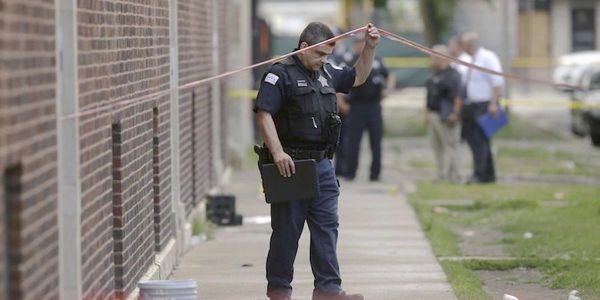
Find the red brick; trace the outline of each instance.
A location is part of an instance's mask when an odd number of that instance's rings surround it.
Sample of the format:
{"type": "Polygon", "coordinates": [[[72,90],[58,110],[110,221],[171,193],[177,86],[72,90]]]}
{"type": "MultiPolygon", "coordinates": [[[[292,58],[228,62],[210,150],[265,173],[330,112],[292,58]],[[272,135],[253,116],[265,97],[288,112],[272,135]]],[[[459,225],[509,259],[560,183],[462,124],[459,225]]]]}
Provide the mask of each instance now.
{"type": "MultiPolygon", "coordinates": [[[[220,116],[211,116],[212,94],[209,84],[180,92],[179,107],[171,108],[168,95],[126,106],[116,105],[109,110],[80,118],[80,122],[81,234],[82,289],[86,299],[104,295],[108,297],[129,295],[142,275],[153,262],[155,251],[161,251],[174,234],[171,201],[171,131],[170,109],[180,110],[180,157],[181,196],[187,215],[199,204],[215,181],[216,175],[211,160],[213,139],[219,139],[224,157],[225,100],[219,102],[222,112],[220,116]],[[220,136],[213,138],[211,126],[216,119],[222,121],[220,136]],[[115,137],[111,131],[113,124],[121,124],[120,133],[115,137]]],[[[0,201],[13,196],[8,220],[5,205],[0,205],[0,239],[12,241],[7,245],[0,245],[0,258],[10,254],[16,264],[0,259],[0,283],[4,283],[6,274],[13,274],[11,294],[25,299],[58,298],[57,159],[55,101],[56,93],[55,6],[52,0],[37,2],[30,0],[1,0],[0,8],[0,140],[7,142],[0,145],[0,172],[14,165],[22,165],[22,173],[16,178],[22,192],[6,193],[4,184],[0,186],[0,201]]],[[[101,107],[108,101],[124,101],[170,88],[169,29],[168,0],[103,1],[79,0],[77,9],[79,110],[101,107]]],[[[214,72],[212,64],[212,33],[217,30],[222,36],[219,45],[219,71],[225,70],[226,45],[224,40],[226,2],[218,1],[217,16],[213,12],[213,1],[178,0],[179,85],[211,76],[214,72]],[[218,18],[218,28],[213,28],[213,18],[218,18]]],[[[0,287],[0,299],[5,299],[7,287],[0,287]]]]}
{"type": "Polygon", "coordinates": [[[39,2],[27,0],[4,0],[0,5],[0,87],[0,140],[8,142],[0,145],[0,172],[4,172],[12,166],[22,165],[21,173],[12,175],[12,179],[3,177],[0,193],[0,238],[10,241],[0,246],[0,258],[10,254],[12,261],[0,260],[0,282],[6,283],[6,274],[11,274],[9,295],[6,286],[0,287],[0,298],[5,299],[19,297],[23,299],[57,298],[58,264],[57,213],[56,158],[55,84],[54,1],[39,2]],[[9,195],[5,188],[9,181],[17,182],[22,188],[9,195]],[[39,245],[43,245],[43,251],[34,251],[39,245]],[[11,204],[6,208],[5,203],[10,199],[11,204]],[[31,262],[37,262],[36,267],[31,267],[31,262]],[[9,213],[10,221],[4,215],[9,213]]]}

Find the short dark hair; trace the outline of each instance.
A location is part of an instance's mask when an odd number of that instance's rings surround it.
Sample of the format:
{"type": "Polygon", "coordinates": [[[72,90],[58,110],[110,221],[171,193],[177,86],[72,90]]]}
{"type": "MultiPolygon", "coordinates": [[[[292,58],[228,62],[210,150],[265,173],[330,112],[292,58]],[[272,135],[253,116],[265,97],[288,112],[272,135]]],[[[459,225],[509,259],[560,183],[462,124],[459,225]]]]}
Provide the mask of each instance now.
{"type": "MultiPolygon", "coordinates": [[[[312,22],[306,26],[306,28],[302,32],[300,36],[298,44],[298,49],[302,43],[305,42],[310,46],[326,40],[330,39],[334,37],[334,35],[330,28],[326,24],[319,22],[312,22]]],[[[332,42],[330,45],[334,46],[336,42],[332,42]]]]}

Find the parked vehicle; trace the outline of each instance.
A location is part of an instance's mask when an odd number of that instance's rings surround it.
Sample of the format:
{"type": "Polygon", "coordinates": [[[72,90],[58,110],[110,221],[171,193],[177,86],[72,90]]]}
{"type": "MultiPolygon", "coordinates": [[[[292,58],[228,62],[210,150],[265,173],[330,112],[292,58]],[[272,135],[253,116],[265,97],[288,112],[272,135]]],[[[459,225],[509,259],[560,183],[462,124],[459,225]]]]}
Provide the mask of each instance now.
{"type": "Polygon", "coordinates": [[[571,111],[571,129],[573,133],[579,136],[585,136],[590,135],[593,144],[600,147],[600,62],[586,66],[582,73],[579,83],[582,89],[573,91],[571,111]]]}
{"type": "MultiPolygon", "coordinates": [[[[553,73],[553,79],[555,83],[567,84],[575,86],[581,81],[581,77],[589,64],[600,63],[600,51],[586,51],[584,52],[571,53],[559,57],[553,73]]],[[[572,89],[561,87],[561,90],[572,94],[575,91],[572,89]]]]}

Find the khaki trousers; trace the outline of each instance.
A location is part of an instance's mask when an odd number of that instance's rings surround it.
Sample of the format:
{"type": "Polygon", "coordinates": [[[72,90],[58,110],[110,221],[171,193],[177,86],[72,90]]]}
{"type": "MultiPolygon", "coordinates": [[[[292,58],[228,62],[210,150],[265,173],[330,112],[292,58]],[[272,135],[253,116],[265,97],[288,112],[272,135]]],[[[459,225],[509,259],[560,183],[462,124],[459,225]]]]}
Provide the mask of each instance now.
{"type": "Polygon", "coordinates": [[[429,126],[429,132],[436,161],[438,179],[445,180],[456,183],[460,181],[459,162],[460,164],[458,151],[460,140],[460,124],[451,127],[442,121],[440,115],[434,112],[431,115],[429,126]]]}

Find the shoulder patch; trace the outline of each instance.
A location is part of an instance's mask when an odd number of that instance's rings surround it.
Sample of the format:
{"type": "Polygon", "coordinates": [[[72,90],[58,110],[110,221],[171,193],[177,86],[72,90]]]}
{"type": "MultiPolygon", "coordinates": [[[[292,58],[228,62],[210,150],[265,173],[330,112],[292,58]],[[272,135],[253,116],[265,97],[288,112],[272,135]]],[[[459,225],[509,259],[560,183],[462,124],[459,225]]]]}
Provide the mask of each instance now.
{"type": "Polygon", "coordinates": [[[276,75],[272,73],[268,73],[266,76],[264,81],[269,83],[273,85],[275,85],[279,79],[279,76],[276,75]]]}

